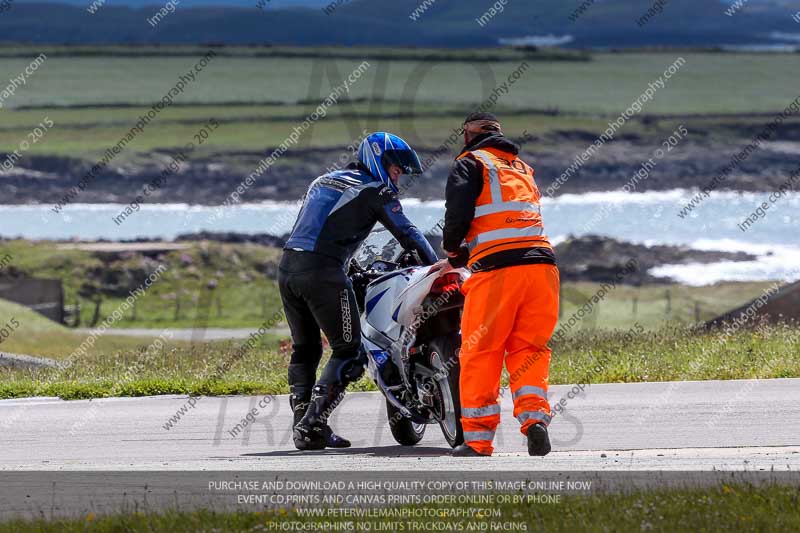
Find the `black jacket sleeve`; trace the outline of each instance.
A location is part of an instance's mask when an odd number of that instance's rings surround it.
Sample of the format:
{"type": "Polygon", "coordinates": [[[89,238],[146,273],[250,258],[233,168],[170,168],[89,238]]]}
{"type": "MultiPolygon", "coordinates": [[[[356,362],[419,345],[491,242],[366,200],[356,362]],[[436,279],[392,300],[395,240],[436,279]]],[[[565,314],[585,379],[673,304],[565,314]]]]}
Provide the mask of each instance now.
{"type": "Polygon", "coordinates": [[[454,163],[447,180],[445,195],[446,203],[445,222],[443,230],[443,241],[442,245],[445,251],[452,252],[457,252],[468,232],[475,213],[475,205],[483,187],[483,165],[472,157],[464,157],[454,163]]]}
{"type": "Polygon", "coordinates": [[[387,188],[383,188],[377,196],[376,210],[378,219],[392,234],[405,250],[415,250],[424,264],[429,265],[435,263],[438,258],[433,248],[423,234],[404,214],[400,203],[396,195],[387,188]]]}

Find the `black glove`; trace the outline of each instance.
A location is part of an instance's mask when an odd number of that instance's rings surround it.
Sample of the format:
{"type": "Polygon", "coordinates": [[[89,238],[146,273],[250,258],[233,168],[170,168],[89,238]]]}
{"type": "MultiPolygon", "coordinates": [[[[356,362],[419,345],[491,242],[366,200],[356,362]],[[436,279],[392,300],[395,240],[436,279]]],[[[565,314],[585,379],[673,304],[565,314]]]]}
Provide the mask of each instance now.
{"type": "Polygon", "coordinates": [[[458,251],[458,255],[454,256],[448,256],[448,263],[455,268],[461,268],[466,266],[468,262],[469,256],[469,250],[467,246],[462,245],[458,251]]]}

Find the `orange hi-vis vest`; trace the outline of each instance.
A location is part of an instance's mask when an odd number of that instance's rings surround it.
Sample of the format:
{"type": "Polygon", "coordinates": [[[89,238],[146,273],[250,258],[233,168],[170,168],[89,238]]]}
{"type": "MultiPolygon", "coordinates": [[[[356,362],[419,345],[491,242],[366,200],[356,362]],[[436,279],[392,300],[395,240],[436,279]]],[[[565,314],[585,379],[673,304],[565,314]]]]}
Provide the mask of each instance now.
{"type": "Polygon", "coordinates": [[[551,248],[544,231],[540,208],[540,192],[534,180],[534,169],[517,156],[491,147],[463,153],[458,159],[471,155],[483,164],[484,171],[482,191],[477,199],[474,218],[465,239],[470,252],[469,266],[494,253],[521,248],[544,247],[551,248]]]}

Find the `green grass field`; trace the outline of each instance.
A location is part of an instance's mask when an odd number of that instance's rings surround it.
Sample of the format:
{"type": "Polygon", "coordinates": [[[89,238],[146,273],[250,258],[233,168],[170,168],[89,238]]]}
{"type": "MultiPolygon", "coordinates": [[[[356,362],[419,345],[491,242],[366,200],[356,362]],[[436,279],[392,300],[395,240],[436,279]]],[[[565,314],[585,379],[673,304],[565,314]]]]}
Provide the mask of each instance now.
{"type": "MultiPolygon", "coordinates": [[[[135,160],[137,155],[185,145],[207,120],[214,118],[222,125],[194,155],[199,156],[261,150],[280,144],[361,61],[304,56],[325,51],[287,49],[276,55],[259,56],[249,49],[226,48],[187,88],[126,151],[118,161],[135,160]]],[[[98,49],[54,50],[23,90],[9,99],[0,111],[0,150],[12,151],[45,116],[56,124],[28,153],[67,155],[91,159],[116,142],[156,100],[171,88],[180,74],[191,69],[201,50],[170,48],[147,55],[140,48],[97,56],[98,49]]],[[[361,135],[362,130],[388,129],[401,132],[419,146],[437,147],[464,116],[465,110],[479,105],[516,70],[525,57],[508,51],[494,51],[496,61],[414,59],[408,53],[394,59],[380,56],[380,51],[368,50],[380,59],[369,59],[371,67],[352,86],[347,98],[330,108],[328,115],[302,136],[303,147],[345,147],[361,135]]],[[[496,110],[504,115],[505,130],[512,136],[570,130],[599,132],[635,100],[680,54],[672,53],[597,53],[588,61],[529,61],[526,71],[500,95],[496,110]],[[559,112],[558,117],[543,112],[559,112]]],[[[732,54],[680,52],[687,62],[645,106],[643,114],[775,113],[783,109],[795,98],[793,73],[800,67],[800,54],[732,54]],[[720,87],[735,87],[735,91],[720,91],[720,87]]],[[[28,64],[25,49],[0,47],[0,79],[14,76],[28,64]]],[[[644,128],[637,119],[625,127],[627,133],[638,134],[644,128]]]]}
{"type": "MultiPolygon", "coordinates": [[[[13,257],[15,267],[33,277],[62,279],[66,305],[81,305],[81,327],[92,327],[96,304],[88,294],[100,294],[101,302],[98,325],[120,307],[131,291],[142,286],[144,279],[161,264],[167,268],[136,302],[135,307],[124,312],[122,318],[114,322],[113,327],[188,328],[205,325],[211,327],[258,327],[278,310],[280,300],[274,278],[280,253],[278,249],[255,245],[233,245],[214,243],[190,243],[188,249],[164,253],[152,259],[139,255],[104,256],[80,250],[60,248],[52,243],[15,240],[0,242],[0,256],[7,254],[13,257]]],[[[17,339],[9,339],[8,344],[13,346],[17,339]]]]}
{"type": "MultiPolygon", "coordinates": [[[[630,491],[622,493],[600,493],[589,496],[564,496],[559,503],[534,505],[502,504],[491,507],[498,510],[500,516],[491,518],[493,523],[514,525],[516,531],[600,532],[625,531],[682,532],[740,531],[744,532],[793,531],[800,529],[800,491],[795,487],[773,485],[760,487],[740,484],[723,484],[709,488],[667,488],[650,491],[630,491]]],[[[296,523],[298,527],[285,530],[322,531],[325,526],[320,519],[304,517],[294,510],[267,510],[256,512],[223,512],[211,510],[148,513],[140,512],[99,517],[92,513],[71,519],[22,521],[14,520],[0,524],[0,532],[57,532],[74,533],[86,531],[109,532],[185,532],[204,531],[227,532],[250,531],[279,531],[288,522],[296,523]]],[[[399,520],[393,518],[366,518],[358,522],[364,530],[387,531],[399,520]]],[[[452,527],[451,531],[467,531],[469,526],[477,524],[474,518],[439,518],[435,523],[452,527]]],[[[324,519],[332,527],[346,528],[354,519],[333,517],[324,519]]],[[[405,531],[412,531],[412,522],[425,531],[420,518],[404,522],[405,531]]],[[[453,506],[421,506],[414,509],[452,510],[453,506]]]]}
{"type": "MultiPolygon", "coordinates": [[[[680,55],[687,63],[669,82],[670,89],[652,103],[651,113],[722,113],[778,111],[796,97],[793,84],[800,61],[798,54],[730,54],[683,52],[658,53],[594,53],[591,61],[530,61],[530,67],[503,101],[509,106],[597,113],[617,113],[626,107],[680,55]],[[720,91],[720,87],[735,87],[737,91],[720,91]]],[[[14,98],[9,106],[67,106],[93,104],[152,103],[170,88],[180,74],[193,68],[193,56],[122,57],[111,55],[97,57],[53,55],[34,75],[25,91],[14,98]]],[[[179,103],[268,102],[293,103],[306,98],[322,98],[361,63],[360,59],[265,57],[231,53],[214,59],[180,99],[179,103]],[[333,83],[326,77],[317,88],[310,73],[323,66],[341,74],[333,83]]],[[[498,84],[502,83],[524,58],[510,57],[506,61],[474,62],[367,59],[372,67],[352,86],[351,97],[425,102],[478,103],[498,84]],[[388,76],[385,90],[375,92],[375,79],[382,68],[388,76]],[[420,67],[428,64],[430,73],[424,76],[420,67]],[[417,82],[420,89],[411,90],[417,82]]],[[[30,62],[26,57],[0,58],[0,79],[15,75],[30,62]]]]}

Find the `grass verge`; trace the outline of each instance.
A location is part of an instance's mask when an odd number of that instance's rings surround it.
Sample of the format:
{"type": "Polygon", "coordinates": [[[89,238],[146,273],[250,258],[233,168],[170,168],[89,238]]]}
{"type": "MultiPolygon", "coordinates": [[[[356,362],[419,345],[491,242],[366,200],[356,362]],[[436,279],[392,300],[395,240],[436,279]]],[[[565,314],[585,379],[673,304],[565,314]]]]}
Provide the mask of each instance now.
{"type": "MultiPolygon", "coordinates": [[[[674,325],[653,331],[637,330],[583,330],[554,344],[551,371],[551,384],[607,383],[686,380],[787,378],[800,376],[800,329],[788,326],[765,326],[751,330],[743,330],[731,333],[697,331],[674,325]]],[[[45,369],[30,370],[10,369],[0,370],[0,398],[26,397],[33,394],[74,399],[102,397],[111,395],[136,396],[173,393],[213,395],[230,394],[288,394],[286,375],[289,359],[289,342],[268,334],[260,338],[253,348],[240,356],[240,343],[227,341],[192,345],[187,343],[161,346],[155,349],[140,339],[138,348],[112,352],[94,351],[65,370],[45,369]],[[223,361],[233,361],[229,370],[216,379],[209,379],[223,361]]],[[[353,390],[375,390],[373,383],[366,378],[353,385],[353,390]]]]}
{"type": "MultiPolygon", "coordinates": [[[[632,531],[674,532],[679,531],[796,531],[800,529],[800,490],[795,487],[775,486],[723,485],[706,489],[666,489],[648,492],[641,491],[617,494],[597,494],[589,496],[564,496],[558,503],[533,505],[505,504],[494,506],[496,516],[479,521],[516,526],[516,531],[585,531],[589,532],[632,531]]],[[[221,512],[202,510],[191,512],[172,511],[156,514],[134,513],[97,517],[91,513],[79,518],[49,521],[42,519],[31,521],[15,520],[0,524],[0,532],[80,532],[87,531],[110,532],[122,531],[175,532],[211,531],[220,532],[249,531],[321,531],[330,529],[345,531],[372,530],[388,531],[399,522],[404,524],[404,530],[434,530],[423,527],[428,518],[414,519],[408,522],[394,518],[363,518],[354,524],[352,518],[310,518],[300,515],[297,511],[269,510],[262,512],[221,512]],[[334,529],[348,523],[363,529],[334,529]]],[[[434,524],[452,524],[451,531],[467,531],[471,523],[475,531],[475,517],[439,518],[434,524]]],[[[443,511],[446,507],[426,506],[419,508],[443,511]]]]}

